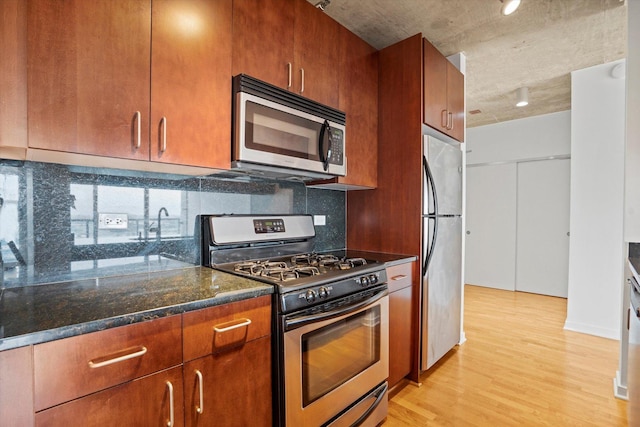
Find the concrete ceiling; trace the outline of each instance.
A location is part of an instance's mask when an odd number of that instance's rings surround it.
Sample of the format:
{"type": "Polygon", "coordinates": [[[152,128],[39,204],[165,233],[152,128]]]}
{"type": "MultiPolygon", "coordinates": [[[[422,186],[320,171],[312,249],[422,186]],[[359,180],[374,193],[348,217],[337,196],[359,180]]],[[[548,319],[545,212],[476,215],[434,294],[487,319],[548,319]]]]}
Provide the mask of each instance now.
{"type": "MultiPolygon", "coordinates": [[[[626,3],[622,0],[523,0],[518,10],[510,16],[500,15],[501,0],[331,0],[325,12],[378,50],[420,32],[446,56],[459,52],[466,54],[467,116],[467,128],[571,109],[571,71],[609,62],[626,57],[627,33],[626,3]],[[516,90],[524,86],[529,88],[529,106],[515,108],[516,90]],[[474,110],[481,110],[476,114],[468,114],[474,110]]],[[[321,0],[307,0],[314,4],[321,0]]]]}

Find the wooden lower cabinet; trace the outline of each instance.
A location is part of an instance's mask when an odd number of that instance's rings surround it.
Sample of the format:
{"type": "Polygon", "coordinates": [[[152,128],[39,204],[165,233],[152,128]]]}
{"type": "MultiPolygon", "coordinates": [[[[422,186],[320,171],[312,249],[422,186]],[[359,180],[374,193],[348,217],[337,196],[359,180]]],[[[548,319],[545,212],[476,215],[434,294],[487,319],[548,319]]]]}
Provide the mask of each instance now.
{"type": "Polygon", "coordinates": [[[32,376],[33,366],[32,347],[28,346],[0,352],[0,425],[16,427],[23,427],[32,426],[34,421],[33,398],[34,394],[32,376]]]}
{"type": "Polygon", "coordinates": [[[112,426],[121,426],[152,427],[173,425],[177,427],[184,426],[182,366],[177,366],[94,394],[36,413],[35,418],[35,425],[39,427],[50,426],[81,426],[85,427],[112,426]],[[174,424],[169,424],[172,419],[174,424]]]}
{"type": "Polygon", "coordinates": [[[399,384],[402,379],[410,373],[412,365],[412,277],[413,261],[387,268],[387,273],[389,281],[389,376],[388,381],[390,389],[399,384]]]}
{"type": "Polygon", "coordinates": [[[227,351],[206,356],[184,364],[185,416],[185,426],[207,426],[218,425],[228,427],[236,426],[240,427],[247,426],[258,427],[272,425],[271,353],[270,335],[227,351]]]}

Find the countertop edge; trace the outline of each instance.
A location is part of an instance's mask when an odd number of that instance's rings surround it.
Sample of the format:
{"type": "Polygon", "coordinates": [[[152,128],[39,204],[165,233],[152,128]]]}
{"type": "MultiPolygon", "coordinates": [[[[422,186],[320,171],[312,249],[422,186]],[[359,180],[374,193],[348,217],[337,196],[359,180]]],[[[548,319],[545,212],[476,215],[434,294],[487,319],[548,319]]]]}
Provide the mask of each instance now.
{"type": "Polygon", "coordinates": [[[31,345],[35,345],[56,340],[108,329],[180,314],[201,309],[273,294],[273,287],[268,285],[233,291],[211,298],[194,301],[132,313],[71,325],[0,339],[0,351],[10,350],[31,345]]]}

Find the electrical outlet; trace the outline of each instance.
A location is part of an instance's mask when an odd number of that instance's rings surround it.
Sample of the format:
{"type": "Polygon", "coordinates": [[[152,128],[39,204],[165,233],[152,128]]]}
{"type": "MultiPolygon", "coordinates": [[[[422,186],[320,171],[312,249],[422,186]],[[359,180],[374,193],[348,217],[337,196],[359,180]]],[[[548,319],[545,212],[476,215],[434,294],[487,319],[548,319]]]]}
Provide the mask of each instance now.
{"type": "Polygon", "coordinates": [[[119,213],[99,213],[99,222],[98,229],[128,229],[128,215],[119,213]]]}
{"type": "Polygon", "coordinates": [[[325,226],[326,224],[326,216],[324,215],[314,215],[313,218],[314,221],[314,225],[319,226],[325,226]]]}

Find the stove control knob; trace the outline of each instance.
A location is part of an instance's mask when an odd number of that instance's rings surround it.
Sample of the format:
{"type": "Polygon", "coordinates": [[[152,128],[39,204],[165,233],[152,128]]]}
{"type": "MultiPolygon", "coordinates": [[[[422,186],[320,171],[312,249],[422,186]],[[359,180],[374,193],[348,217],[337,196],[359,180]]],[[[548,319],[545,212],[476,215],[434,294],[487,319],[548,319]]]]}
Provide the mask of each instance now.
{"type": "Polygon", "coordinates": [[[369,286],[370,282],[370,281],[369,277],[364,276],[360,278],[360,283],[362,287],[366,287],[369,286]]]}
{"type": "Polygon", "coordinates": [[[373,285],[377,283],[378,282],[378,278],[375,274],[371,274],[369,277],[370,283],[373,285]]]}
{"type": "Polygon", "coordinates": [[[327,298],[329,294],[329,290],[325,287],[324,286],[319,288],[318,293],[319,298],[323,299],[327,298]]]}
{"type": "Polygon", "coordinates": [[[308,290],[306,293],[305,297],[307,302],[309,303],[313,303],[315,301],[317,293],[313,290],[308,290]]]}

